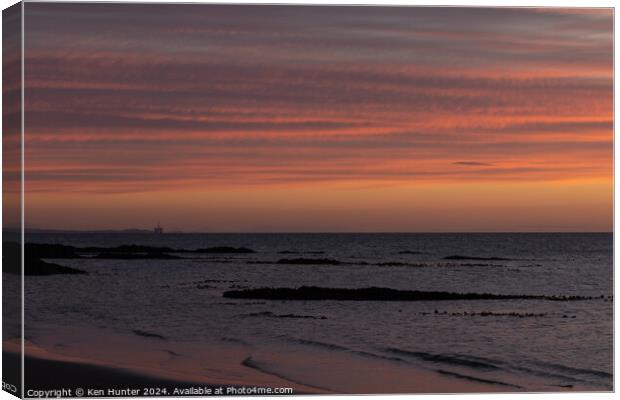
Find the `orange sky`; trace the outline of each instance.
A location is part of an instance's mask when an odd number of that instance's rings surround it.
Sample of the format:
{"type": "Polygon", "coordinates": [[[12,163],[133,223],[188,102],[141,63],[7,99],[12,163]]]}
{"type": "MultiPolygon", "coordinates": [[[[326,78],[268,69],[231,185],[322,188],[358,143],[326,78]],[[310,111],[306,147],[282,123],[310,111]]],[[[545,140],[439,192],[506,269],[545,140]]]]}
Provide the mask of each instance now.
{"type": "Polygon", "coordinates": [[[26,8],[26,227],[80,229],[150,228],[159,220],[165,228],[192,231],[603,231],[612,230],[612,10],[347,7],[80,4],[27,3],[26,8]]]}

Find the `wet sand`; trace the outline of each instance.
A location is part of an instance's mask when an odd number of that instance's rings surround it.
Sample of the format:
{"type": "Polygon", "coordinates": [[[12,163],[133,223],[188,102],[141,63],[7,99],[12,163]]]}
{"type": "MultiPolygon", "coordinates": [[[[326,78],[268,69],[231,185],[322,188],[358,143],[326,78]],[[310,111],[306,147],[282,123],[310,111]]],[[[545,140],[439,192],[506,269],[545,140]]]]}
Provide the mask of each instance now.
{"type": "MultiPolygon", "coordinates": [[[[34,397],[28,395],[27,390],[40,390],[45,391],[67,389],[73,390],[70,397],[74,396],[77,388],[85,389],[84,398],[89,395],[88,390],[92,391],[91,396],[106,396],[109,389],[118,391],[110,393],[117,396],[152,396],[156,394],[144,390],[157,390],[157,395],[179,396],[216,394],[219,389],[222,395],[240,395],[232,389],[249,388],[293,387],[293,394],[304,394],[317,393],[317,391],[300,384],[292,385],[288,382],[276,382],[270,379],[263,382],[249,380],[246,384],[231,376],[230,382],[225,382],[218,376],[214,376],[210,379],[211,374],[199,371],[193,374],[182,372],[183,368],[177,371],[173,368],[168,370],[158,369],[156,363],[148,365],[149,361],[139,352],[135,353],[136,359],[128,355],[127,360],[138,362],[130,366],[124,365],[115,365],[103,357],[91,360],[60,353],[54,353],[26,341],[25,372],[26,397],[34,397]]],[[[19,365],[19,345],[15,342],[7,343],[5,341],[3,359],[12,365],[19,365]]],[[[110,354],[118,357],[119,352],[126,352],[122,349],[113,349],[110,354]]],[[[67,397],[66,391],[61,397],[67,397]]]]}
{"type": "MultiPolygon", "coordinates": [[[[106,391],[111,388],[123,391],[122,395],[144,395],[143,388],[164,388],[172,394],[175,388],[206,387],[214,389],[216,385],[206,385],[202,383],[177,381],[161,377],[153,377],[123,368],[114,368],[91,364],[53,360],[27,356],[25,360],[25,383],[27,390],[51,390],[70,389],[74,393],[77,388],[106,391]],[[138,393],[130,393],[131,390],[138,393]]],[[[19,355],[15,353],[9,353],[4,356],[9,360],[13,359],[17,362],[19,355]]],[[[29,396],[27,392],[25,397],[33,397],[29,396]]]]}
{"type": "MultiPolygon", "coordinates": [[[[121,353],[128,354],[126,349],[118,348],[109,350],[110,358],[94,357],[83,358],[69,352],[53,352],[27,342],[25,364],[26,390],[47,390],[72,389],[74,395],[77,388],[107,391],[111,389],[124,390],[121,395],[136,396],[145,395],[144,389],[158,389],[167,391],[162,395],[205,395],[196,391],[223,388],[223,396],[232,388],[293,388],[293,394],[430,393],[465,393],[514,391],[514,388],[448,376],[421,368],[397,368],[389,362],[365,362],[349,357],[334,358],[332,354],[325,354],[321,352],[255,352],[243,347],[234,349],[224,346],[206,351],[204,356],[186,360],[181,357],[167,357],[177,361],[162,368],[161,357],[143,353],[146,349],[138,346],[132,357],[126,356],[134,365],[115,365],[110,361],[121,353]]],[[[19,346],[13,345],[13,352],[4,352],[7,360],[16,362],[19,358],[19,346]]]]}

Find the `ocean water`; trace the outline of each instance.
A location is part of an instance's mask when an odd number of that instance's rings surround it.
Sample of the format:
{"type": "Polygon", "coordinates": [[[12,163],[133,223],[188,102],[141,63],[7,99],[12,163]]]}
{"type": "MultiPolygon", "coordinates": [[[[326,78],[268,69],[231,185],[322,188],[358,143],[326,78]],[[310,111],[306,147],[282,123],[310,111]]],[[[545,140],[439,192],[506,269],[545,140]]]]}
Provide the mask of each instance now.
{"type": "MultiPolygon", "coordinates": [[[[607,234],[147,234],[40,234],[27,234],[26,242],[109,247],[125,244],[135,244],[190,249],[218,246],[243,246],[257,251],[252,254],[194,254],[183,260],[136,260],[66,259],[52,262],[89,271],[89,275],[26,276],[26,337],[34,343],[45,343],[50,326],[67,330],[89,328],[110,334],[130,334],[137,330],[162,336],[172,348],[177,344],[225,343],[246,346],[253,355],[251,367],[297,382],[338,392],[356,390],[338,386],[317,370],[312,374],[303,371],[304,355],[321,354],[328,372],[330,360],[388,365],[406,376],[409,367],[421,368],[473,382],[492,382],[510,390],[547,391],[570,389],[605,391],[613,389],[613,234],[607,234]],[[572,301],[528,300],[473,300],[400,302],[380,301],[281,301],[232,299],[221,297],[226,290],[265,287],[299,287],[305,285],[341,288],[387,287],[393,289],[528,295],[593,296],[597,299],[572,301]],[[276,263],[283,258],[326,258],[341,261],[342,265],[290,265],[276,263]],[[444,258],[455,255],[470,256],[478,260],[449,260],[444,258]],[[301,354],[292,365],[288,355],[301,354]],[[269,354],[269,362],[261,363],[261,355],[269,354]]],[[[81,335],[81,346],[101,346],[96,340],[81,335]]],[[[307,369],[314,368],[309,355],[307,369]]]]}

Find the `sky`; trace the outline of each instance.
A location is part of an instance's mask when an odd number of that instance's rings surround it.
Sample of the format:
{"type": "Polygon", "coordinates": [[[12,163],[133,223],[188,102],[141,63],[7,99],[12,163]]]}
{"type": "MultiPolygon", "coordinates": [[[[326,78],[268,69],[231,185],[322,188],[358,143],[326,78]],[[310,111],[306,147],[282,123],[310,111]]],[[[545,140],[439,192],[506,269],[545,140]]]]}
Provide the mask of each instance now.
{"type": "Polygon", "coordinates": [[[2,187],[3,191],[2,200],[2,220],[3,227],[17,228],[21,223],[21,115],[21,14],[19,6],[15,5],[4,10],[2,14],[2,137],[2,187]]]}
{"type": "Polygon", "coordinates": [[[612,231],[613,153],[612,9],[379,7],[26,3],[25,8],[25,92],[26,226],[32,228],[73,229],[151,228],[159,221],[166,230],[226,232],[612,231]]]}

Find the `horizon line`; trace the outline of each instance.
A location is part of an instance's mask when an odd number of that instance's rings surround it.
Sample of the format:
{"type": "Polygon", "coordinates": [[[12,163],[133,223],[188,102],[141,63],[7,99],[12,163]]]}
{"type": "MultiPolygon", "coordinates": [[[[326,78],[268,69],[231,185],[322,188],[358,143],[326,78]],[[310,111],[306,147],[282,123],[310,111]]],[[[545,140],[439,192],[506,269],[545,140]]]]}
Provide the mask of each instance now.
{"type": "MultiPolygon", "coordinates": [[[[32,228],[24,228],[25,233],[118,233],[150,234],[155,235],[186,234],[515,234],[519,233],[526,234],[557,233],[558,234],[583,233],[600,233],[613,234],[614,230],[588,231],[571,230],[569,231],[547,230],[533,231],[529,230],[507,231],[492,231],[484,230],[462,231],[378,231],[187,231],[177,230],[165,231],[162,233],[155,233],[153,229],[139,228],[99,229],[93,229],[89,230],[81,229],[32,228]]],[[[3,228],[3,232],[20,232],[21,228],[3,228]]]]}

